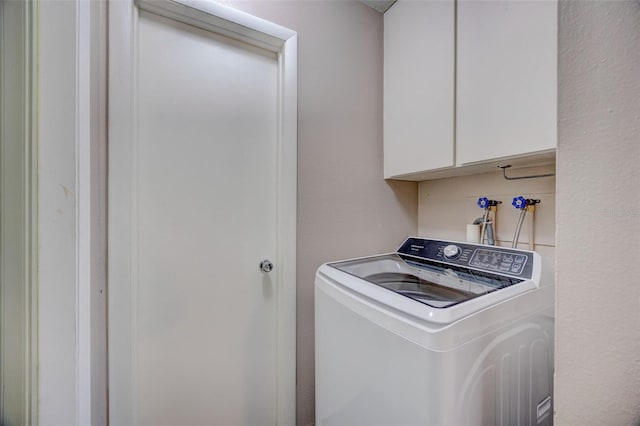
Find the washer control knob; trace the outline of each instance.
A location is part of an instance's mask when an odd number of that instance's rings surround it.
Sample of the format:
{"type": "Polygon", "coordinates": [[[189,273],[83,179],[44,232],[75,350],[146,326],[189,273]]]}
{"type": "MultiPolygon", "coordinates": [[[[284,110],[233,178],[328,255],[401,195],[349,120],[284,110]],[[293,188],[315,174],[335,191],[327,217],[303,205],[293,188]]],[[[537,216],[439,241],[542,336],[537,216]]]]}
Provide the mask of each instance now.
{"type": "Polygon", "coordinates": [[[444,257],[448,259],[455,259],[460,256],[460,255],[462,251],[460,247],[456,245],[452,244],[445,246],[443,250],[444,257]]]}

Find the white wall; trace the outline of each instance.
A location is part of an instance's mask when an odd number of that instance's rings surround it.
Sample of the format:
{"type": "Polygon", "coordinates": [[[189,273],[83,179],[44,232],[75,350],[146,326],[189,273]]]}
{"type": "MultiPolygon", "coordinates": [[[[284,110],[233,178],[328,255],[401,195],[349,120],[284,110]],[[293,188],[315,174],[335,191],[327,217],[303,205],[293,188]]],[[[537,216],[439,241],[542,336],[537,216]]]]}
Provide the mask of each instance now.
{"type": "Polygon", "coordinates": [[[314,418],[314,337],[313,284],[315,271],[320,264],[327,261],[395,250],[406,236],[417,231],[416,184],[407,182],[384,182],[383,177],[382,152],[382,101],[383,15],[357,1],[230,1],[226,4],[297,31],[299,44],[298,70],[298,209],[297,336],[297,424],[302,425],[310,424],[314,418]]]}
{"type": "Polygon", "coordinates": [[[557,252],[558,277],[556,327],[556,425],[640,424],[640,236],[640,1],[584,2],[563,1],[560,5],[559,24],[559,105],[557,252]]]}
{"type": "MultiPolygon", "coordinates": [[[[535,250],[541,254],[543,262],[543,272],[542,279],[546,282],[554,282],[555,268],[555,177],[509,181],[504,179],[501,170],[496,172],[419,182],[419,236],[464,241],[466,237],[466,224],[470,224],[484,213],[476,204],[479,196],[502,201],[498,208],[497,217],[496,237],[499,245],[511,247],[519,212],[511,204],[513,197],[521,195],[527,198],[540,199],[541,203],[536,206],[535,217],[535,250]]],[[[536,167],[509,169],[509,176],[521,176],[554,173],[554,165],[536,167]]],[[[519,238],[519,248],[529,249],[528,215],[519,238]]]]}

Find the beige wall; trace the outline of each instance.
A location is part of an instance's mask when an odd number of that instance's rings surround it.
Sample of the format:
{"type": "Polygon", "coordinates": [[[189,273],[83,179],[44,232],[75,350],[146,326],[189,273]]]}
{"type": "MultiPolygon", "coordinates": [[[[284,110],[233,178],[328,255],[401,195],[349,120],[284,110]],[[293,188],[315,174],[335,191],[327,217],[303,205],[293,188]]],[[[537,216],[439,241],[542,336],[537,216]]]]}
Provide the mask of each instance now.
{"type": "Polygon", "coordinates": [[[556,425],[627,425],[640,423],[640,1],[565,2],[560,4],[559,25],[559,109],[557,251],[558,278],[556,326],[556,425]]]}
{"type": "MultiPolygon", "coordinates": [[[[484,213],[476,204],[479,196],[502,201],[497,210],[496,235],[499,245],[511,247],[519,213],[511,204],[513,197],[521,195],[527,198],[541,199],[541,203],[536,207],[534,224],[535,250],[541,254],[543,262],[543,273],[542,278],[545,283],[553,283],[555,270],[555,177],[511,181],[505,180],[499,170],[495,172],[427,181],[419,183],[419,236],[464,241],[466,237],[466,224],[470,224],[484,213]]],[[[508,175],[519,176],[554,173],[554,165],[537,167],[510,169],[508,175]]],[[[529,216],[527,216],[519,241],[519,248],[529,249],[529,216]]]]}
{"type": "Polygon", "coordinates": [[[387,183],[383,180],[382,149],[382,95],[383,15],[357,1],[257,1],[227,1],[226,4],[297,31],[299,39],[298,138],[298,188],[297,355],[297,424],[310,425],[314,419],[314,339],[313,282],[316,268],[325,261],[390,251],[395,249],[407,235],[417,231],[417,209],[416,184],[407,182],[387,183]]]}

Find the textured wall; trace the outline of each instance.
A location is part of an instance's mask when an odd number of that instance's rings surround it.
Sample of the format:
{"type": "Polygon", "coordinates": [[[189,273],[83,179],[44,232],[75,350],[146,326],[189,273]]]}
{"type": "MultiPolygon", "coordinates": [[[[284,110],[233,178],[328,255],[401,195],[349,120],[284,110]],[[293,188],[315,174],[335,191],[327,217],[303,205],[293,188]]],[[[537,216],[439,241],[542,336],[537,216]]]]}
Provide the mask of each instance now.
{"type": "Polygon", "coordinates": [[[407,182],[386,183],[383,179],[382,151],[383,15],[357,1],[227,1],[226,4],[297,31],[299,44],[298,69],[298,234],[297,266],[297,424],[310,425],[314,419],[314,332],[313,287],[315,271],[320,264],[327,261],[395,250],[406,236],[417,232],[417,183],[407,182]]]}
{"type": "Polygon", "coordinates": [[[640,1],[565,2],[560,4],[559,25],[559,127],[557,193],[557,265],[558,273],[556,331],[556,425],[627,425],[640,423],[640,235],[640,1]]]}

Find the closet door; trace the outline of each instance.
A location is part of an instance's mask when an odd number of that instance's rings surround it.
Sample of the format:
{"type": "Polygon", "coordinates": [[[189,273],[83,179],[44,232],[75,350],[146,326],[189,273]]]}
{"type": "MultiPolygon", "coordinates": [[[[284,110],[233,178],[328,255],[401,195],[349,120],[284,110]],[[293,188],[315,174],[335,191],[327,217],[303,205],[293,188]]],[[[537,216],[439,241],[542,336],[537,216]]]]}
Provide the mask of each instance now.
{"type": "Polygon", "coordinates": [[[283,185],[284,180],[295,178],[295,144],[284,143],[286,94],[283,57],[278,49],[249,44],[236,32],[223,32],[230,25],[194,7],[175,8],[174,2],[114,2],[110,8],[113,40],[110,49],[109,216],[109,406],[111,424],[170,425],[272,425],[288,421],[278,405],[294,406],[284,393],[295,353],[282,336],[294,329],[281,320],[295,318],[295,304],[282,302],[296,285],[288,273],[296,261],[286,247],[295,247],[295,235],[282,231],[295,226],[295,185],[283,185]],[[166,5],[163,16],[152,12],[160,5],[166,5]],[[294,202],[287,208],[282,197],[294,202]]]}

